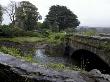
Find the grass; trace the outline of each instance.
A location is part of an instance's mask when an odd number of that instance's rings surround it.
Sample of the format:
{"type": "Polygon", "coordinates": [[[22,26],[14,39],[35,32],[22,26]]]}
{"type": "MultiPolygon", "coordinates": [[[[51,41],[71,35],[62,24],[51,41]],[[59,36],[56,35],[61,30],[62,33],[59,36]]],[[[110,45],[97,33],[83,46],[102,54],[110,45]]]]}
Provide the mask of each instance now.
{"type": "Polygon", "coordinates": [[[64,39],[65,35],[65,33],[61,32],[63,33],[50,33],[47,38],[46,40],[48,43],[57,44],[61,43],[64,39]]]}
{"type": "Polygon", "coordinates": [[[71,70],[78,71],[82,71],[82,69],[78,68],[80,67],[74,66],[68,67],[63,64],[59,63],[54,64],[56,63],[50,63],[45,66],[48,68],[50,68],[58,71],[71,70]]]}
{"type": "Polygon", "coordinates": [[[23,55],[20,51],[15,48],[8,48],[4,46],[1,46],[0,48],[0,52],[2,52],[6,54],[8,54],[14,56],[18,58],[25,59],[27,61],[33,62],[33,58],[31,54],[23,55]]]}
{"type": "Polygon", "coordinates": [[[55,44],[60,43],[63,39],[65,35],[64,33],[49,33],[48,36],[40,37],[28,37],[30,36],[21,37],[7,38],[0,38],[0,41],[9,41],[21,43],[29,42],[30,43],[35,43],[40,42],[47,43],[51,43],[55,44]]]}
{"type": "MultiPolygon", "coordinates": [[[[38,62],[33,60],[33,56],[31,54],[23,55],[20,51],[15,48],[8,48],[4,46],[3,46],[1,47],[0,48],[0,52],[4,52],[3,53],[11,55],[21,59],[24,59],[26,61],[33,62],[31,63],[36,62],[34,63],[38,62]]],[[[59,71],[69,70],[80,71],[81,71],[81,69],[75,66],[69,67],[65,66],[64,64],[58,63],[50,63],[42,66],[44,66],[44,67],[52,69],[59,71]]]]}
{"type": "MultiPolygon", "coordinates": [[[[45,43],[58,44],[62,42],[65,36],[65,34],[63,33],[51,33],[46,37],[21,37],[7,38],[0,38],[0,41],[9,41],[21,43],[26,43],[24,42],[32,43],[36,43],[41,42],[45,43]]],[[[18,49],[11,47],[13,48],[9,48],[7,47],[4,46],[0,47],[0,52],[1,52],[14,56],[25,60],[30,62],[34,62],[33,59],[32,55],[30,54],[25,55],[21,53],[18,49]]],[[[58,71],[69,70],[70,70],[78,71],[83,70],[75,66],[70,67],[64,66],[66,65],[59,63],[60,64],[50,63],[46,65],[43,65],[47,68],[50,68],[58,71]]],[[[35,62],[37,62],[36,60],[35,62]]]]}
{"type": "Polygon", "coordinates": [[[13,38],[0,38],[0,41],[9,41],[22,43],[27,42],[31,42],[29,43],[33,42],[37,42],[44,41],[45,38],[35,37],[15,37],[13,38]]]}
{"type": "MultiPolygon", "coordinates": [[[[38,36],[40,37],[31,37],[27,36],[23,37],[19,37],[7,38],[0,38],[1,43],[2,42],[7,41],[11,42],[10,41],[12,42],[23,43],[45,43],[54,44],[58,44],[62,42],[62,38],[63,39],[65,34],[63,33],[49,33],[48,36],[42,37],[38,36]]],[[[12,48],[9,48],[5,46],[1,46],[3,47],[0,47],[0,51],[5,53],[8,54],[12,55],[17,57],[24,58],[27,60],[31,61],[32,59],[31,55],[27,55],[25,58],[20,51],[12,46],[12,48]]]]}

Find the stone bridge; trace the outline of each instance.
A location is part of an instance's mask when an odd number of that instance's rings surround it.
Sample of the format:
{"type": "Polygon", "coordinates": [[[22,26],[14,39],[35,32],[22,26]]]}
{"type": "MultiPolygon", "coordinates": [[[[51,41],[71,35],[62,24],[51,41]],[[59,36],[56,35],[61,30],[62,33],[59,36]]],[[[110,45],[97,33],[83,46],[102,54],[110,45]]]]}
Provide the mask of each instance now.
{"type": "MultiPolygon", "coordinates": [[[[79,54],[79,53],[83,55],[88,56],[88,58],[92,58],[93,61],[95,61],[95,56],[99,57],[99,58],[107,64],[108,64],[109,67],[110,65],[110,38],[108,37],[93,36],[76,35],[67,35],[66,37],[65,44],[66,42],[66,47],[67,51],[70,56],[74,56],[75,58],[75,55],[78,56],[77,54],[79,54]],[[71,49],[68,49],[68,45],[70,48],[71,49]]],[[[98,61],[94,62],[97,63],[97,62],[98,61]]]]}

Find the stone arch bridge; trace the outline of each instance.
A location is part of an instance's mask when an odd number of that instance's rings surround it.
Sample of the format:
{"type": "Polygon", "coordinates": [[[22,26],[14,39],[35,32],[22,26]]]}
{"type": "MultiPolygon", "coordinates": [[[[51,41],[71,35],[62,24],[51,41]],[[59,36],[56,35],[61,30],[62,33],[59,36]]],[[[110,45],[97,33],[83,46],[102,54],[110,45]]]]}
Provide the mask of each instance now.
{"type": "Polygon", "coordinates": [[[75,52],[76,53],[78,54],[78,52],[83,53],[85,52],[86,54],[90,53],[88,54],[92,53],[91,58],[95,55],[92,54],[94,54],[107,64],[109,67],[110,65],[110,38],[108,37],[93,36],[78,35],[67,35],[65,40],[67,51],[67,53],[71,56],[73,56],[75,52]],[[70,49],[68,49],[69,46],[70,49]]]}

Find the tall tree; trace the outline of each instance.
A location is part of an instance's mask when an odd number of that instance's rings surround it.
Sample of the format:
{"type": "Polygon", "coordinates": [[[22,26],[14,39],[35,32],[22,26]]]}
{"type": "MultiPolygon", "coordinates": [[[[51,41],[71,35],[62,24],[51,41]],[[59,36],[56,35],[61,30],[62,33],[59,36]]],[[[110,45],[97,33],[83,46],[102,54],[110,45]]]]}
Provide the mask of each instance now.
{"type": "Polygon", "coordinates": [[[10,1],[10,4],[9,2],[8,6],[3,8],[5,14],[6,13],[8,15],[11,21],[11,24],[14,25],[15,25],[15,18],[16,20],[15,14],[16,6],[16,2],[14,1],[10,1]]]}
{"type": "Polygon", "coordinates": [[[59,31],[63,30],[67,28],[75,28],[80,24],[79,20],[78,20],[76,15],[65,6],[56,5],[52,5],[54,6],[51,6],[48,14],[46,17],[45,22],[47,22],[50,28],[53,29],[58,29],[59,31]]]}
{"type": "Polygon", "coordinates": [[[2,14],[3,16],[2,6],[0,4],[0,26],[2,22],[2,14]]]}
{"type": "Polygon", "coordinates": [[[30,30],[35,30],[37,25],[37,22],[40,16],[39,17],[39,12],[36,11],[39,9],[37,9],[35,5],[34,5],[28,1],[23,1],[21,2],[20,2],[16,11],[16,19],[18,24],[17,25],[23,29],[27,31],[30,30]]]}

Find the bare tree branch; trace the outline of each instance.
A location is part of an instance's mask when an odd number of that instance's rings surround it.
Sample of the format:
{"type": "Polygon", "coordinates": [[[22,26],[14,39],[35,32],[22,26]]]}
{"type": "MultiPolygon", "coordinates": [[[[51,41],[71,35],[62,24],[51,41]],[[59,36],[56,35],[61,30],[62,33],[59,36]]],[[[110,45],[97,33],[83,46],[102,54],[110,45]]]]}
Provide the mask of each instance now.
{"type": "Polygon", "coordinates": [[[10,19],[12,24],[15,24],[15,14],[16,2],[12,1],[11,0],[8,6],[3,8],[4,13],[8,15],[10,19]]]}

